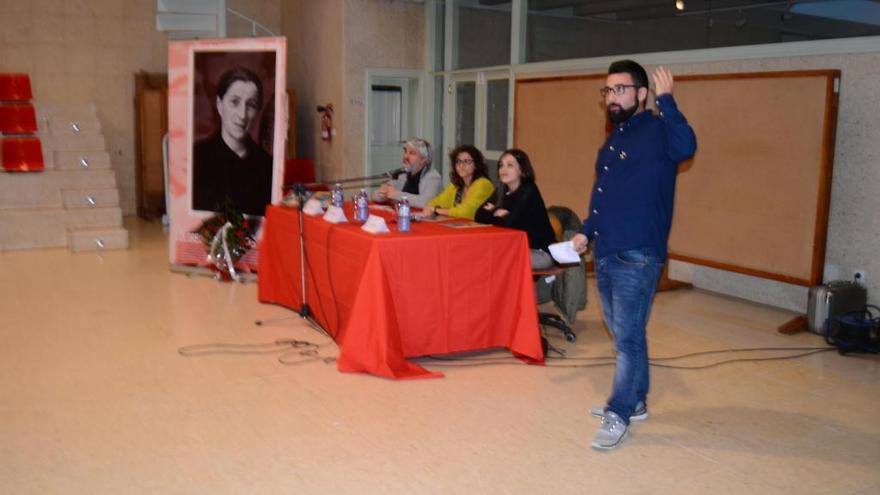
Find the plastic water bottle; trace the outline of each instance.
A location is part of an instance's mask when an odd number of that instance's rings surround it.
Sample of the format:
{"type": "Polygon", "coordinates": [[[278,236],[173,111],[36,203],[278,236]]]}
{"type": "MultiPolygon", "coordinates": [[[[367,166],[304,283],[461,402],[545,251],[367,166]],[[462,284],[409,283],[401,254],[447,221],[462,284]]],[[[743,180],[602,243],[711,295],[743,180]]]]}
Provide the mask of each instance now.
{"type": "Polygon", "coordinates": [[[336,183],[333,188],[331,195],[331,205],[342,208],[344,201],[344,199],[342,187],[340,183],[336,183]]]}
{"type": "Polygon", "coordinates": [[[410,223],[411,219],[410,214],[410,205],[406,195],[403,195],[401,199],[398,204],[398,228],[399,232],[410,232],[410,223]]]}
{"type": "Polygon", "coordinates": [[[355,196],[355,218],[356,222],[365,223],[369,215],[368,204],[368,197],[367,193],[365,189],[360,189],[359,193],[355,196]]]}

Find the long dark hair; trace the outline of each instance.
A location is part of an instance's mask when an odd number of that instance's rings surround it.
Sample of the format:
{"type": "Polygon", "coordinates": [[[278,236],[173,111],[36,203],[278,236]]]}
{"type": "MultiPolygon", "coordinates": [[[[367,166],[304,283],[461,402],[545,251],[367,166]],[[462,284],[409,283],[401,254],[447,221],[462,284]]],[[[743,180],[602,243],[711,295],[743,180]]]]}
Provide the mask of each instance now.
{"type": "Polygon", "coordinates": [[[483,154],[475,147],[471,145],[460,145],[449,153],[451,166],[450,175],[450,181],[454,184],[457,189],[462,190],[465,186],[463,179],[458,174],[455,167],[457,156],[462,153],[467,153],[473,159],[475,168],[472,180],[472,183],[481,177],[488,178],[488,169],[483,154]]]}
{"type": "MultiPolygon", "coordinates": [[[[502,161],[505,156],[509,155],[514,158],[520,167],[521,175],[520,187],[535,183],[535,173],[530,159],[526,152],[517,148],[512,148],[504,151],[499,158],[496,166],[498,171],[502,165],[502,161]]],[[[508,186],[500,181],[496,190],[496,207],[500,207],[504,204],[504,199],[509,191],[508,186]]]]}

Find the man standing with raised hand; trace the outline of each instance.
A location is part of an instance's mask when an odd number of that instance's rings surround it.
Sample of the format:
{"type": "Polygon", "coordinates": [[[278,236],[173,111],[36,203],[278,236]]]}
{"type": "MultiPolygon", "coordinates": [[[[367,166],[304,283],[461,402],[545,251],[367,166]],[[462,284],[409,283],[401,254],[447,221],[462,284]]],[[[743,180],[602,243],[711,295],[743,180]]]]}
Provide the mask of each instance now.
{"type": "Polygon", "coordinates": [[[667,256],[667,245],[672,219],[677,165],[695,155],[697,138],[684,116],[678,109],[672,95],[673,79],[672,73],[661,67],[652,74],[658,115],[645,110],[649,88],[647,74],[643,67],[630,59],[611,63],[604,87],[600,89],[613,129],[598,154],[593,188],[588,215],[579,234],[572,238],[574,249],[581,253],[593,244],[596,276],[604,320],[613,335],[616,354],[615,373],[612,392],[606,406],[593,407],[590,413],[601,418],[602,423],[591,444],[594,449],[606,450],[616,448],[626,437],[631,420],[645,420],[648,415],[646,402],[649,385],[649,368],[646,335],[646,326],[659,278],[667,256]]]}

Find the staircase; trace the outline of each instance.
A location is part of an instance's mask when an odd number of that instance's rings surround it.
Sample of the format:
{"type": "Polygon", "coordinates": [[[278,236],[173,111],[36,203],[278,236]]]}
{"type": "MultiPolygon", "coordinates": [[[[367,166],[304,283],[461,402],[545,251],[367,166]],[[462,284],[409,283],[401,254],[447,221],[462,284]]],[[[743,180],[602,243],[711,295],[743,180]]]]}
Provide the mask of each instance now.
{"type": "Polygon", "coordinates": [[[0,172],[0,250],[14,250],[57,247],[66,247],[75,252],[128,248],[128,233],[122,226],[122,215],[116,181],[94,104],[82,104],[35,104],[38,130],[35,134],[42,145],[44,170],[35,172],[0,172]]]}

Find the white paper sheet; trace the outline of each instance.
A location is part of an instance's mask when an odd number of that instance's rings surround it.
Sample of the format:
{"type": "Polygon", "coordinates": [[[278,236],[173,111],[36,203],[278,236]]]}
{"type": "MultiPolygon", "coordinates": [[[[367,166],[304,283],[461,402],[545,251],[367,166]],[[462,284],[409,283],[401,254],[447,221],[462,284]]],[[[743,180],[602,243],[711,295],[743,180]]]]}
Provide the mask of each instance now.
{"type": "Polygon", "coordinates": [[[386,233],[390,232],[390,231],[385,221],[382,217],[374,215],[369,215],[365,223],[361,228],[366,231],[372,233],[386,233]]]}
{"type": "Polygon", "coordinates": [[[342,208],[334,206],[330,206],[327,210],[323,217],[325,221],[336,224],[343,223],[347,223],[348,221],[342,208]]]}
{"type": "Polygon", "coordinates": [[[310,216],[317,216],[323,214],[324,212],[322,207],[320,201],[314,198],[309,198],[303,206],[303,213],[310,216]]]}
{"type": "Polygon", "coordinates": [[[580,258],[579,254],[575,252],[572,241],[565,241],[557,243],[548,246],[551,255],[559,264],[570,264],[579,262],[580,258]]]}

